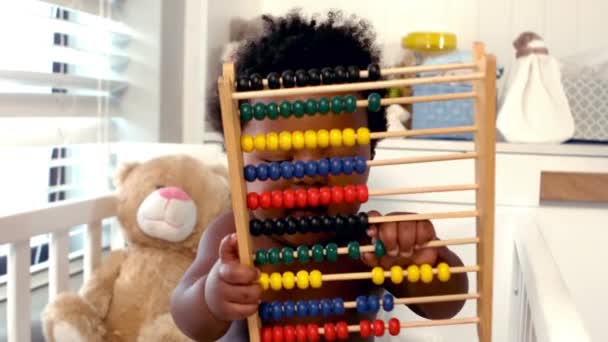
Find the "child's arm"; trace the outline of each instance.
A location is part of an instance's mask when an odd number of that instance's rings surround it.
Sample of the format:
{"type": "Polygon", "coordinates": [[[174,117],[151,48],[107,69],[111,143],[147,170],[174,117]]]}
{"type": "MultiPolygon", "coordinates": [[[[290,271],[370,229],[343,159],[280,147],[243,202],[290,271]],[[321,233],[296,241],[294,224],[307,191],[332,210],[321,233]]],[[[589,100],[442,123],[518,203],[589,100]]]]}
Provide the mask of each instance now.
{"type": "Polygon", "coordinates": [[[208,227],[199,245],[197,256],[194,262],[185,274],[173,293],[171,305],[171,313],[176,324],[183,333],[197,341],[215,341],[226,335],[233,321],[244,319],[257,311],[262,292],[261,288],[257,281],[259,277],[258,271],[254,268],[241,265],[238,260],[237,245],[232,214],[228,213],[222,216],[208,227]]]}

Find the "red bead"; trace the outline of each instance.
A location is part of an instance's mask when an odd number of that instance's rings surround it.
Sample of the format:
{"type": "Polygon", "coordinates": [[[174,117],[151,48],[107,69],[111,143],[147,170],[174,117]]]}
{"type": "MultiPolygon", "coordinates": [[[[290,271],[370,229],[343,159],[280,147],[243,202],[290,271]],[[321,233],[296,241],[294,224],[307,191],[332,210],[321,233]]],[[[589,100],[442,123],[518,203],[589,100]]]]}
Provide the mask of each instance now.
{"type": "Polygon", "coordinates": [[[263,327],[262,330],[261,334],[262,336],[262,341],[265,342],[273,342],[273,329],[270,327],[263,327]]]}
{"type": "Polygon", "coordinates": [[[319,206],[320,198],[320,193],[318,189],[316,188],[311,188],[307,190],[308,205],[311,207],[315,207],[319,206]]]}
{"type": "Polygon", "coordinates": [[[287,325],[285,326],[284,327],[284,338],[285,342],[296,342],[296,331],[294,327],[295,326],[287,325]]]}
{"type": "Polygon", "coordinates": [[[272,191],[271,195],[272,199],[272,207],[275,208],[282,208],[283,204],[283,194],[281,191],[275,190],[276,191],[272,191]]]}
{"type": "Polygon", "coordinates": [[[335,327],[333,323],[325,323],[324,326],[324,339],[328,341],[334,341],[336,338],[336,332],[335,327]]]}
{"type": "Polygon", "coordinates": [[[320,201],[321,205],[326,206],[330,205],[331,203],[331,192],[329,188],[327,187],[323,187],[319,189],[320,195],[320,201]]]}
{"type": "Polygon", "coordinates": [[[360,333],[361,337],[366,338],[370,337],[371,333],[371,325],[370,321],[366,320],[362,320],[361,322],[360,320],[360,333]]]}
{"type": "Polygon", "coordinates": [[[273,342],[282,342],[284,341],[283,336],[283,328],[280,326],[277,326],[273,327],[273,342]]]}
{"type": "Polygon", "coordinates": [[[289,189],[290,190],[285,190],[283,193],[283,204],[284,208],[286,208],[290,209],[295,207],[295,195],[294,191],[289,189]]]}
{"type": "Polygon", "coordinates": [[[268,209],[270,208],[272,203],[271,194],[268,192],[262,192],[260,195],[260,201],[259,199],[260,205],[260,207],[264,209],[268,209]]]}
{"type": "Polygon", "coordinates": [[[356,188],[352,185],[349,185],[344,188],[344,199],[345,203],[350,204],[355,203],[357,199],[357,192],[356,188]]]}
{"type": "Polygon", "coordinates": [[[364,203],[367,202],[368,198],[368,190],[366,185],[358,185],[357,188],[357,199],[360,203],[364,203]]]}
{"type": "Polygon", "coordinates": [[[248,209],[254,210],[258,208],[259,204],[259,197],[257,193],[248,193],[247,196],[246,201],[247,199],[247,205],[248,209]]]}
{"type": "Polygon", "coordinates": [[[303,189],[299,189],[295,191],[296,202],[296,206],[300,208],[305,208],[307,205],[307,194],[306,190],[303,189]]]}
{"type": "Polygon", "coordinates": [[[338,186],[334,186],[331,190],[332,198],[332,203],[335,204],[341,204],[343,201],[344,197],[344,193],[343,188],[338,186]]]}
{"type": "Polygon", "coordinates": [[[307,333],[308,341],[313,342],[317,342],[321,339],[320,338],[318,330],[318,326],[315,324],[310,323],[310,324],[307,325],[307,333]]]}
{"type": "Polygon", "coordinates": [[[375,320],[373,324],[374,334],[374,335],[378,337],[384,335],[385,328],[384,323],[382,320],[375,320]]]}
{"type": "Polygon", "coordinates": [[[347,340],[349,339],[349,335],[348,326],[346,322],[342,321],[336,324],[336,328],[337,336],[339,340],[347,340]]]}
{"type": "Polygon", "coordinates": [[[388,322],[388,327],[389,333],[393,336],[395,336],[399,334],[400,330],[400,321],[396,318],[390,318],[388,322]]]}
{"type": "Polygon", "coordinates": [[[297,326],[296,324],[295,330],[297,341],[298,342],[306,342],[307,340],[307,330],[306,326],[302,324],[298,324],[297,326]]]}

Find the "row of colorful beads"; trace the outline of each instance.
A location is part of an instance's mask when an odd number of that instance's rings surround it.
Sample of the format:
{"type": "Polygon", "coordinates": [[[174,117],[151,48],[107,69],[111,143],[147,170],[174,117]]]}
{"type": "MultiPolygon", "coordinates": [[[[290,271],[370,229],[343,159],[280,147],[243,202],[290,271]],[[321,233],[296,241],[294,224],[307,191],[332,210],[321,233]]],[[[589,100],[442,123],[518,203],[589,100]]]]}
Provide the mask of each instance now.
{"type": "MultiPolygon", "coordinates": [[[[259,249],[255,252],[255,261],[256,265],[272,264],[275,265],[282,261],[285,264],[291,264],[295,258],[302,264],[308,263],[311,258],[315,262],[322,262],[325,258],[329,261],[335,262],[338,258],[338,246],[334,243],[329,243],[324,247],[320,244],[313,245],[310,249],[306,246],[302,245],[297,247],[295,251],[290,247],[284,247],[281,249],[274,247],[267,250],[259,249]]],[[[353,259],[360,259],[360,247],[358,241],[353,241],[348,244],[348,255],[353,259]]],[[[374,254],[378,257],[382,257],[386,254],[386,250],[382,241],[378,240],[374,244],[374,254]]]]}
{"type": "MultiPolygon", "coordinates": [[[[261,336],[262,342],[320,342],[319,327],[313,323],[305,324],[268,327],[263,327],[261,331],[261,336]]],[[[401,322],[396,318],[390,318],[387,324],[381,320],[376,320],[372,321],[364,320],[360,321],[359,328],[359,333],[362,338],[368,338],[372,335],[378,337],[384,336],[386,329],[391,336],[395,336],[399,335],[401,328],[401,322]]],[[[349,340],[349,326],[344,320],[336,323],[327,322],[323,326],[323,336],[325,341],[345,340],[349,340]]]]}
{"type": "Polygon", "coordinates": [[[285,272],[282,274],[275,272],[269,275],[266,273],[262,272],[260,277],[259,282],[264,290],[268,290],[269,288],[276,291],[283,289],[292,290],[297,284],[297,288],[302,289],[306,289],[310,286],[312,288],[320,288],[322,285],[322,275],[320,271],[316,270],[311,271],[310,273],[304,270],[299,270],[296,275],[289,271],[285,272]]]}
{"type": "Polygon", "coordinates": [[[352,185],[315,188],[292,190],[275,190],[271,192],[263,192],[259,194],[254,192],[248,193],[246,199],[248,209],[254,210],[258,208],[266,209],[275,208],[301,208],[323,206],[327,206],[331,204],[338,205],[344,203],[348,204],[357,203],[363,203],[367,202],[369,196],[367,186],[362,184],[356,186],[352,185]]]}
{"type": "Polygon", "coordinates": [[[367,213],[362,212],[358,214],[329,216],[315,216],[291,217],[264,220],[254,219],[250,220],[250,232],[252,236],[269,235],[277,235],[302,233],[339,232],[350,230],[365,231],[368,227],[368,217],[367,213]]]}
{"type": "Polygon", "coordinates": [[[273,132],[265,134],[261,133],[255,136],[247,135],[242,135],[241,140],[241,147],[244,152],[261,151],[276,151],[280,149],[284,151],[295,150],[334,147],[339,147],[343,146],[350,147],[357,145],[366,145],[370,143],[370,133],[369,129],[365,127],[360,127],[356,131],[352,128],[327,130],[323,129],[317,131],[311,130],[303,131],[284,131],[279,133],[273,132]]]}
{"type": "Polygon", "coordinates": [[[246,181],[251,182],[258,180],[265,181],[269,179],[275,181],[281,178],[288,180],[294,177],[300,179],[306,176],[310,177],[334,175],[350,175],[354,173],[361,174],[365,173],[367,169],[366,159],[360,155],[353,157],[341,157],[323,158],[318,160],[300,161],[291,162],[285,161],[281,162],[261,163],[257,165],[248,165],[244,167],[244,177],[246,181]]]}
{"type": "MultiPolygon", "coordinates": [[[[356,112],[357,104],[357,99],[354,95],[343,96],[335,96],[330,99],[326,97],[322,97],[317,100],[310,98],[305,101],[299,100],[292,102],[285,100],[278,104],[274,102],[266,103],[258,102],[252,105],[251,103],[245,102],[240,105],[240,118],[243,123],[247,122],[253,119],[260,120],[267,118],[271,120],[276,120],[280,116],[286,118],[293,116],[297,118],[303,117],[304,115],[327,114],[331,111],[333,114],[350,113],[356,112]]],[[[375,95],[372,101],[367,101],[372,104],[368,106],[370,110],[375,107],[377,97],[375,95]]]]}

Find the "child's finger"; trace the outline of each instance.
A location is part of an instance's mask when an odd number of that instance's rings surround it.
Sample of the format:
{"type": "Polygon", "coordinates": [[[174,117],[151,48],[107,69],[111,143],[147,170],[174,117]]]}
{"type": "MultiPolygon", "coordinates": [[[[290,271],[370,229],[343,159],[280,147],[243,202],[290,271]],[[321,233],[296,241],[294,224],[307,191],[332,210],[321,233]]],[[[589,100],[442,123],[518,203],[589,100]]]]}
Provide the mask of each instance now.
{"type": "Polygon", "coordinates": [[[225,303],[225,306],[222,311],[222,317],[224,320],[231,321],[241,320],[248,317],[257,312],[258,308],[258,304],[245,304],[229,303],[225,303]]]}
{"type": "Polygon", "coordinates": [[[259,270],[250,266],[245,265],[237,263],[231,263],[227,264],[221,264],[219,270],[219,277],[225,282],[229,284],[236,285],[248,285],[256,282],[259,278],[259,270]]]}
{"type": "Polygon", "coordinates": [[[379,262],[378,258],[372,253],[363,253],[361,256],[362,261],[367,265],[371,267],[373,267],[378,266],[379,262]]]}
{"type": "Polygon", "coordinates": [[[412,222],[404,222],[398,222],[398,240],[400,255],[401,257],[408,258],[412,256],[414,251],[414,246],[416,242],[416,224],[412,222]]]}
{"type": "Polygon", "coordinates": [[[226,301],[237,304],[259,304],[262,294],[262,287],[257,284],[247,285],[235,285],[225,284],[222,288],[223,295],[226,301]]]}
{"type": "Polygon", "coordinates": [[[397,222],[388,222],[380,225],[378,230],[379,232],[379,238],[384,244],[388,255],[394,257],[398,255],[399,251],[399,247],[397,237],[397,222]]]}
{"type": "Polygon", "coordinates": [[[426,243],[435,239],[435,231],[431,222],[429,221],[417,221],[416,228],[416,235],[415,244],[420,246],[426,243]]]}
{"type": "MultiPolygon", "coordinates": [[[[368,237],[372,238],[372,241],[376,241],[374,240],[378,238],[378,226],[374,224],[370,224],[366,232],[368,236],[368,237]]],[[[377,217],[382,215],[377,211],[373,210],[368,212],[368,217],[377,217]]]]}
{"type": "Polygon", "coordinates": [[[228,262],[239,261],[238,249],[237,242],[236,234],[233,233],[224,237],[220,243],[219,251],[219,255],[220,261],[224,262],[224,263],[228,262]]]}
{"type": "Polygon", "coordinates": [[[424,248],[416,252],[412,260],[414,264],[420,265],[425,264],[435,264],[437,260],[437,250],[434,248],[424,248]]]}

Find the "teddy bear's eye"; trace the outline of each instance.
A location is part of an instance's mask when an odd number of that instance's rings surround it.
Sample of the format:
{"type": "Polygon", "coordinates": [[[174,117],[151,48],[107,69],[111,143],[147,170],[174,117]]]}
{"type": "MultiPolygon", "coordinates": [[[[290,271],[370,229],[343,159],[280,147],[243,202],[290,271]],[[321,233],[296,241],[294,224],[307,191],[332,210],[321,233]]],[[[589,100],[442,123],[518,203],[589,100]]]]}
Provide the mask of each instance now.
{"type": "Polygon", "coordinates": [[[155,186],[156,190],[158,190],[164,187],[163,185],[157,185],[155,186]]]}

